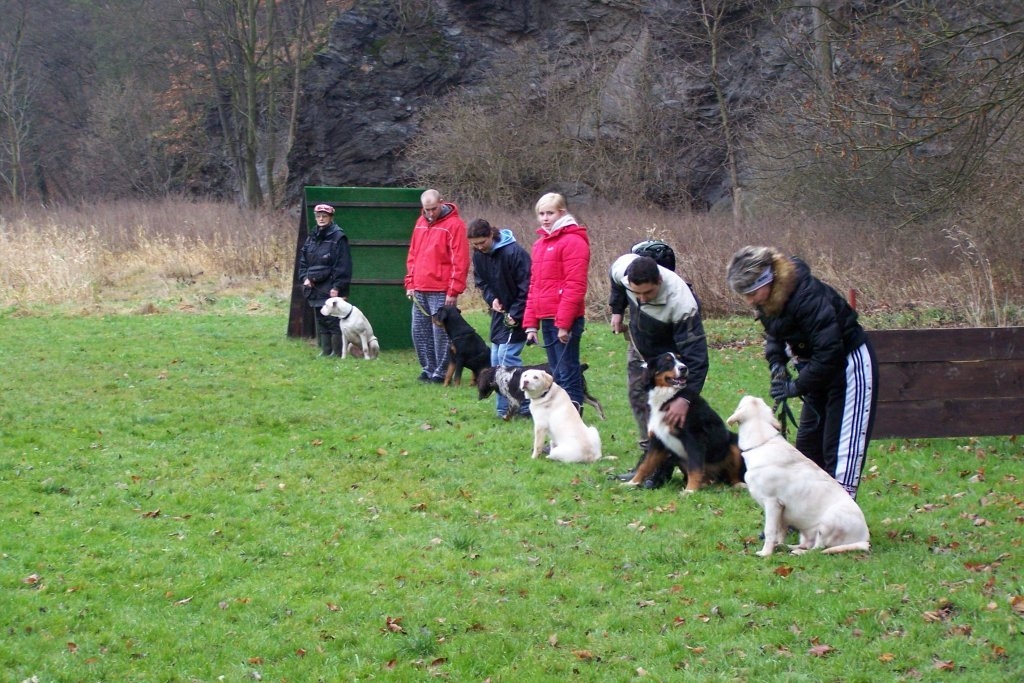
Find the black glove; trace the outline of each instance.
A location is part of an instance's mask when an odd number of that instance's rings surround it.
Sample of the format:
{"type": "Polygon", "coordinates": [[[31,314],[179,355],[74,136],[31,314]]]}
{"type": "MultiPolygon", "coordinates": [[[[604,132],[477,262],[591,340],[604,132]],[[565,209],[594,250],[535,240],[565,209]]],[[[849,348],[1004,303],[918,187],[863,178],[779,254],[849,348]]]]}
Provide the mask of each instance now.
{"type": "Polygon", "coordinates": [[[782,378],[772,379],[770,386],[770,394],[773,399],[777,401],[782,401],[788,398],[798,396],[799,392],[794,381],[782,378]]]}

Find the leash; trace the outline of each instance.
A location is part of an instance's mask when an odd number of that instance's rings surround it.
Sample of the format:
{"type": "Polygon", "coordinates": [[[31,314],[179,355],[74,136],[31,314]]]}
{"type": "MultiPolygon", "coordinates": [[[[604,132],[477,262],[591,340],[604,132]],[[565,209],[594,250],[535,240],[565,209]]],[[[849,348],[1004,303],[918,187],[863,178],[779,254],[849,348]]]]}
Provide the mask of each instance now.
{"type": "MultiPolygon", "coordinates": [[[[552,369],[551,367],[551,374],[554,375],[562,363],[565,354],[563,353],[558,355],[558,361],[552,369]]],[[[555,344],[560,343],[556,335],[552,341],[544,344],[539,344],[540,348],[545,349],[551,348],[555,344]]],[[[566,346],[572,339],[572,333],[570,332],[565,343],[566,346]]]]}
{"type": "Polygon", "coordinates": [[[414,293],[410,298],[414,304],[420,311],[421,313],[429,318],[433,318],[433,315],[425,309],[423,305],[421,305],[419,301],[416,297],[414,293]]]}
{"type": "Polygon", "coordinates": [[[788,423],[792,423],[793,427],[799,427],[793,412],[786,399],[774,402],[773,413],[780,424],[780,433],[785,439],[787,436],[787,431],[788,423]]]}

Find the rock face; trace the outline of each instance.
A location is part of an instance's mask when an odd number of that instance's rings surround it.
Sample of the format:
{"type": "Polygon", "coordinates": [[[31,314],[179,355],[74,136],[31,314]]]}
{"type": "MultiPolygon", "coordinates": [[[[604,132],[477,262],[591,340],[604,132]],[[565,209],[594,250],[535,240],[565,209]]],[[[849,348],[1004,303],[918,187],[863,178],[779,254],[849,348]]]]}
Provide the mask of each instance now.
{"type": "MultiPolygon", "coordinates": [[[[299,197],[303,185],[402,186],[414,181],[403,151],[420,130],[424,108],[443,100],[455,88],[494,89],[493,76],[499,66],[506,69],[524,54],[551,53],[555,69],[541,78],[584,78],[579,68],[559,67],[559,58],[599,53],[613,64],[600,83],[599,111],[585,112],[578,136],[627,137],[635,133],[636,98],[652,98],[666,120],[689,121],[694,137],[680,148],[663,183],[681,186],[693,205],[708,207],[728,194],[727,176],[723,171],[724,147],[713,135],[703,140],[696,131],[718,125],[719,110],[705,77],[694,64],[708,61],[684,31],[685,22],[668,24],[662,19],[693,11],[689,4],[669,1],[639,2],[628,0],[408,0],[399,2],[361,0],[337,19],[331,30],[329,44],[304,73],[296,136],[289,154],[288,197],[299,197]],[[686,58],[686,49],[694,52],[692,61],[686,58]]],[[[782,76],[782,65],[770,66],[754,56],[761,50],[754,38],[735,45],[720,60],[726,70],[747,70],[747,79],[728,74],[731,102],[755,101],[772,81],[782,76]]]]}

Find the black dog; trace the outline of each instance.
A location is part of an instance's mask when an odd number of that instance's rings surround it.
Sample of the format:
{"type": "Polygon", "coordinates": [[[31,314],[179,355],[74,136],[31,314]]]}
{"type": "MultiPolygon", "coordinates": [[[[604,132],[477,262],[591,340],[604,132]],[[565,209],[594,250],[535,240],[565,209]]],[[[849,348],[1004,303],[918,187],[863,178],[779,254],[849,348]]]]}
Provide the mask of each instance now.
{"type": "MultiPolygon", "coordinates": [[[[520,386],[522,372],[529,369],[538,369],[550,373],[550,366],[546,364],[535,365],[514,367],[506,366],[487,367],[481,370],[476,377],[476,383],[478,390],[478,399],[482,400],[490,396],[496,391],[508,400],[508,410],[503,419],[508,420],[520,413],[520,409],[526,398],[520,386]]],[[[594,407],[601,420],[605,420],[603,408],[599,400],[590,394],[584,375],[583,380],[584,402],[594,407]]],[[[584,363],[581,367],[581,373],[585,373],[588,365],[584,363]]]]}
{"type": "Polygon", "coordinates": [[[634,476],[626,483],[633,485],[658,486],[670,477],[676,464],[685,472],[687,479],[685,493],[691,493],[699,489],[707,480],[721,479],[733,486],[743,481],[744,465],[738,445],[738,436],[728,430],[723,420],[701,396],[691,401],[685,424],[681,428],[669,426],[664,420],[666,405],[686,383],[687,368],[674,353],[664,353],[648,363],[645,372],[645,381],[649,389],[649,403],[651,415],[648,425],[650,445],[634,476]]]}
{"type": "Polygon", "coordinates": [[[463,317],[456,305],[445,305],[438,309],[432,317],[433,324],[444,329],[449,338],[449,362],[443,384],[447,386],[453,383],[457,386],[461,385],[463,368],[470,368],[475,383],[481,370],[490,366],[490,348],[476,331],[463,317]]]}

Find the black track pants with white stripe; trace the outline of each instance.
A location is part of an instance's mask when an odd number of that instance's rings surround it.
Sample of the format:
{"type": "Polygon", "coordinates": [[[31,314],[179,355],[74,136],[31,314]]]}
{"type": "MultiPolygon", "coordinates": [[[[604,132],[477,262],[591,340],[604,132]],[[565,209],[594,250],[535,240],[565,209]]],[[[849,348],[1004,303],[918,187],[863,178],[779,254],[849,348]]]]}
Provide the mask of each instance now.
{"type": "Polygon", "coordinates": [[[869,341],[853,351],[847,356],[844,376],[833,384],[825,395],[803,396],[803,404],[795,447],[835,478],[851,496],[855,498],[864,466],[866,454],[872,431],[877,400],[878,382],[878,366],[873,348],[869,341]]]}

